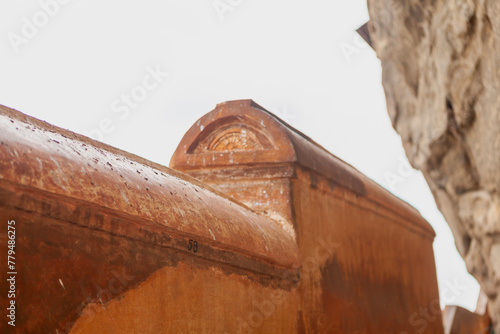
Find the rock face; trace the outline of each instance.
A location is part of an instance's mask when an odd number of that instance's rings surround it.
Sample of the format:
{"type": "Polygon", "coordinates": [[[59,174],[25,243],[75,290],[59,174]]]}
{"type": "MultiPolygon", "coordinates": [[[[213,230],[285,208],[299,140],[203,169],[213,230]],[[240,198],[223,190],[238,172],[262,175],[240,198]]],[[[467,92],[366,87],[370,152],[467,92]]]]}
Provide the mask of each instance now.
{"type": "Polygon", "coordinates": [[[475,276],[489,299],[489,311],[496,325],[496,331],[500,333],[500,193],[500,2],[496,0],[450,0],[446,1],[426,0],[367,0],[371,18],[369,27],[374,49],[381,61],[383,70],[383,83],[386,95],[388,111],[395,129],[401,136],[406,153],[412,165],[422,171],[433,193],[438,206],[452,229],[458,250],[464,258],[469,272],[475,276]]]}

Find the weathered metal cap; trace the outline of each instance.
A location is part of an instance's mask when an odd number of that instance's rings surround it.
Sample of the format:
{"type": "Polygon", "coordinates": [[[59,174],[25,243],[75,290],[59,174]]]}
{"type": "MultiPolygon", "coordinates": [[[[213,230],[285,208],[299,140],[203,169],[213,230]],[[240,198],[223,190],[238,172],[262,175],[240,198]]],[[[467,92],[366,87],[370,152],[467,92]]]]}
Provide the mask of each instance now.
{"type": "Polygon", "coordinates": [[[234,173],[251,175],[251,169],[260,170],[252,176],[258,178],[266,178],[266,172],[272,177],[294,177],[295,167],[313,171],[325,177],[333,183],[348,189],[358,196],[362,196],[408,219],[408,227],[426,235],[430,238],[434,238],[435,234],[431,226],[421,216],[419,212],[407,203],[398,198],[351,166],[332,154],[308,137],[251,100],[237,100],[220,103],[210,112],[199,119],[187,132],[178,146],[171,160],[171,167],[196,176],[196,172],[200,170],[221,169],[230,170],[234,173]],[[294,168],[270,168],[278,166],[291,166],[294,168]]]}
{"type": "MultiPolygon", "coordinates": [[[[89,227],[186,251],[187,240],[196,237],[207,250],[196,255],[223,262],[233,262],[237,253],[241,258],[241,265],[257,271],[275,270],[268,265],[297,270],[299,264],[297,247],[293,239],[268,219],[253,212],[220,192],[186,175],[134,155],[30,117],[0,105],[0,186],[5,187],[21,187],[63,198],[81,206],[93,206],[105,208],[126,216],[135,223],[122,226],[105,221],[98,225],[89,227]],[[228,257],[225,252],[234,254],[228,257]]],[[[75,222],[82,225],[89,224],[84,218],[75,222]]]]}

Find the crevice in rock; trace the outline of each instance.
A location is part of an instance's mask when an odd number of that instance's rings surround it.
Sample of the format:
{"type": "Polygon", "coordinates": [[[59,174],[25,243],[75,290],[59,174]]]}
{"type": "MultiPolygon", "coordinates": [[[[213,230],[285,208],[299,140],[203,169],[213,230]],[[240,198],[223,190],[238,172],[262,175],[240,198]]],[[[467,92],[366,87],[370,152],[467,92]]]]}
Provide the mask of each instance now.
{"type": "Polygon", "coordinates": [[[448,129],[455,138],[457,138],[461,137],[459,134],[460,129],[456,120],[454,111],[452,103],[449,97],[447,97],[446,100],[446,109],[448,121],[448,129]]]}
{"type": "MultiPolygon", "coordinates": [[[[384,53],[379,53],[384,73],[384,89],[391,94],[386,95],[395,129],[400,133],[408,157],[421,169],[437,201],[455,236],[457,247],[463,257],[467,259],[467,266],[478,280],[490,299],[489,311],[494,321],[496,330],[500,333],[500,236],[499,230],[500,202],[498,191],[500,187],[500,140],[499,136],[500,76],[500,7],[497,0],[424,1],[412,0],[404,3],[404,8],[399,19],[372,36],[375,44],[384,45],[384,53]],[[475,193],[486,192],[492,200],[490,207],[481,207],[485,203],[466,202],[476,200],[475,193]],[[421,88],[419,98],[414,97],[416,77],[421,88]],[[394,71],[389,74],[387,65],[394,71]],[[396,105],[397,116],[393,113],[396,105]]],[[[393,3],[393,0],[367,0],[373,5],[393,3]]],[[[377,19],[376,13],[370,11],[373,20],[377,19]]]]}
{"type": "Polygon", "coordinates": [[[464,254],[468,254],[469,253],[472,240],[472,239],[468,234],[464,234],[462,237],[462,242],[464,253],[464,254]]]}
{"type": "Polygon", "coordinates": [[[476,32],[477,24],[476,12],[474,11],[468,20],[465,32],[462,38],[464,42],[464,47],[465,45],[464,52],[470,44],[473,39],[476,32]]]}

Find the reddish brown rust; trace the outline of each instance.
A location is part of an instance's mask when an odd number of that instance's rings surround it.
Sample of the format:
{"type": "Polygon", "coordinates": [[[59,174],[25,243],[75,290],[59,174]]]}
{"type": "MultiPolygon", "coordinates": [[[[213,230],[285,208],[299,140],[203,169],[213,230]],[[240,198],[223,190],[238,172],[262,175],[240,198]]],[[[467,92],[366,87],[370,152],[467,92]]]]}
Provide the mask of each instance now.
{"type": "Polygon", "coordinates": [[[469,311],[461,307],[455,306],[446,306],[443,312],[443,316],[447,325],[446,334],[488,334],[493,333],[492,321],[487,312],[480,314],[469,311]]]}
{"type": "Polygon", "coordinates": [[[433,310],[432,321],[426,320],[426,332],[443,333],[432,244],[435,234],[430,226],[415,209],[389,193],[374,182],[250,100],[224,102],[196,122],[183,138],[171,161],[171,166],[210,184],[257,211],[271,218],[297,240],[302,260],[300,287],[301,305],[299,329],[307,333],[417,333],[421,328],[414,325],[421,309],[433,310]]]}
{"type": "MultiPolygon", "coordinates": [[[[282,231],[259,216],[243,208],[232,201],[215,194],[212,190],[188,177],[161,166],[152,166],[152,163],[145,164],[134,156],[86,138],[62,132],[34,119],[30,119],[28,123],[24,123],[20,114],[17,119],[2,114],[0,120],[2,139],[0,155],[0,173],[3,183],[43,190],[55,196],[62,196],[95,204],[110,210],[133,216],[154,223],[147,227],[141,225],[140,231],[156,232],[174,230],[177,234],[200,237],[208,245],[239,252],[254,259],[259,259],[286,267],[292,266],[297,260],[297,253],[290,253],[291,240],[283,237],[282,231]]],[[[112,230],[116,226],[103,224],[102,226],[88,226],[119,234],[127,232],[112,230]]],[[[87,226],[87,222],[83,220],[75,223],[87,226]]]]}
{"type": "Polygon", "coordinates": [[[291,166],[296,166],[305,170],[309,170],[330,181],[333,187],[339,186],[349,190],[358,196],[363,196],[375,203],[411,221],[411,228],[420,230],[432,239],[436,236],[430,226],[413,207],[394,196],[351,166],[327,151],[308,137],[285,123],[251,100],[239,100],[219,104],[213,111],[200,118],[187,132],[180,143],[172,158],[170,166],[185,172],[211,184],[229,183],[225,171],[232,169],[230,182],[245,178],[249,172],[256,178],[266,179],[284,177],[291,177],[294,170],[291,166]],[[213,171],[221,169],[221,177],[213,171]],[[255,139],[261,140],[255,145],[255,139]],[[252,138],[250,145],[247,138],[252,138]]]}
{"type": "MultiPolygon", "coordinates": [[[[234,317],[247,314],[255,309],[254,300],[264,300],[276,290],[286,302],[265,321],[278,324],[290,313],[297,313],[296,291],[299,263],[296,242],[268,219],[258,215],[229,198],[185,175],[108,146],[37,120],[5,107],[0,107],[0,220],[5,221],[15,219],[17,224],[17,254],[19,261],[16,302],[19,306],[15,331],[37,333],[73,332],[140,332],[147,327],[150,333],[171,332],[184,332],[189,328],[200,332],[205,328],[216,328],[229,332],[236,332],[240,325],[234,317]],[[151,289],[171,294],[168,300],[157,294],[131,301],[138,309],[134,324],[127,323],[120,312],[123,305],[118,297],[129,300],[127,296],[151,289]],[[178,315],[175,311],[193,303],[197,314],[205,310],[206,317],[195,319],[175,319],[169,316],[178,315]],[[210,291],[228,292],[228,296],[213,296],[208,301],[198,294],[210,291]],[[160,308],[154,309],[148,304],[156,299],[160,308]],[[116,314],[109,313],[116,305],[120,305],[116,314]],[[173,278],[175,286],[164,285],[173,278]],[[177,327],[169,327],[164,324],[176,322],[177,327]],[[194,286],[193,273],[200,286],[194,286]],[[169,273],[167,278],[154,272],[169,273]],[[175,295],[176,291],[184,291],[185,295],[175,295]],[[233,306],[234,300],[240,300],[239,306],[233,306]],[[225,321],[216,320],[231,314],[225,321]],[[229,302],[233,311],[225,310],[229,302]]],[[[273,325],[277,332],[287,333],[296,326],[295,320],[281,329],[273,325]]],[[[6,251],[6,233],[2,226],[1,249],[6,251]]],[[[1,294],[0,305],[6,306],[6,294],[1,294]]],[[[2,332],[10,329],[3,320],[0,326],[2,332]]],[[[6,282],[1,280],[2,291],[6,291],[6,282]]]]}
{"type": "MultiPolygon", "coordinates": [[[[19,332],[130,333],[421,333],[421,309],[431,314],[425,321],[425,333],[443,333],[432,245],[435,233],[418,212],[336,157],[250,100],[225,102],[195,123],[182,140],[170,165],[206,183],[141,158],[53,126],[4,107],[0,107],[0,220],[16,219],[18,229],[19,276],[17,300],[21,306],[17,319],[19,332]]],[[[5,250],[6,236],[2,229],[0,247],[5,250]]],[[[7,302],[2,294],[0,304],[7,302]]]]}

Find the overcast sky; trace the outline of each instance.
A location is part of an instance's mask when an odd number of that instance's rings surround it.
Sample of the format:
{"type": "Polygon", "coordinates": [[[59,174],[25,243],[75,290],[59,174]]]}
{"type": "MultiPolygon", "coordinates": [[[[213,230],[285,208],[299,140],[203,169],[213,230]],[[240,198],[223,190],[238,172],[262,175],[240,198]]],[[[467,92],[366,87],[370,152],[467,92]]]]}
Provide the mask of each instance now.
{"type": "Polygon", "coordinates": [[[421,174],[409,169],[399,137],[393,129],[387,114],[381,79],[381,66],[375,54],[354,31],[369,19],[365,0],[337,1],[232,0],[150,1],[43,0],[39,1],[2,1],[0,5],[0,103],[64,128],[86,135],[167,166],[176,147],[183,135],[197,119],[223,101],[250,98],[274,113],[342,159],[417,208],[438,233],[434,245],[442,301],[474,309],[479,288],[476,282],[468,273],[454,245],[450,230],[435,205],[431,194],[421,174]]]}

